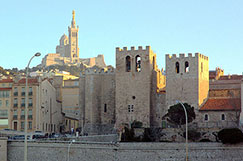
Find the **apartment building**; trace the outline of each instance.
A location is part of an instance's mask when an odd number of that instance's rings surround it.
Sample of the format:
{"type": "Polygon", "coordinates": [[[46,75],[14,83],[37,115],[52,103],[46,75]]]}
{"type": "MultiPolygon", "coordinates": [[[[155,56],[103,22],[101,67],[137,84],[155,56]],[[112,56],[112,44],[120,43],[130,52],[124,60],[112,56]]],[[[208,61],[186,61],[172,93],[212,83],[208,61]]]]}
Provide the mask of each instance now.
{"type": "Polygon", "coordinates": [[[79,127],[79,119],[80,115],[79,102],[79,79],[67,79],[69,80],[64,80],[64,85],[62,89],[62,104],[63,112],[65,116],[65,127],[64,131],[66,132],[71,131],[72,128],[75,129],[79,127]]]}
{"type": "Polygon", "coordinates": [[[12,89],[13,80],[11,78],[8,78],[0,80],[0,130],[2,129],[9,128],[9,114],[11,101],[12,89]]]}
{"type": "MultiPolygon", "coordinates": [[[[27,127],[29,132],[36,131],[41,131],[49,133],[54,132],[58,132],[62,121],[61,109],[61,105],[56,100],[56,90],[48,79],[41,80],[40,76],[33,78],[29,78],[28,81],[27,94],[27,103],[28,109],[27,113],[28,117],[28,123],[27,127]]],[[[25,100],[26,84],[25,78],[23,78],[13,83],[12,90],[11,105],[9,119],[10,123],[9,124],[11,129],[20,131],[24,131],[25,119],[25,100]]]]}

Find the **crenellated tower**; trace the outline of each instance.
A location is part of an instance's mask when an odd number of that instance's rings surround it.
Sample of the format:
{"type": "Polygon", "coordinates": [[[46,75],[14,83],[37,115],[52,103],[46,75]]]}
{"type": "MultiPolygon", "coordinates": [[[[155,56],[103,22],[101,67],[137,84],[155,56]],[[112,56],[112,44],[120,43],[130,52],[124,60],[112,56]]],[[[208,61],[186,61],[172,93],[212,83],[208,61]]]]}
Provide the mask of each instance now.
{"type": "Polygon", "coordinates": [[[121,125],[126,124],[130,125],[134,120],[142,122],[144,127],[150,127],[151,124],[150,119],[151,93],[153,68],[155,68],[156,59],[156,55],[151,49],[148,45],[144,50],[140,45],[137,50],[133,46],[129,51],[126,46],[122,49],[116,47],[116,74],[115,78],[116,82],[116,128],[119,128],[121,125]]]}
{"type": "Polygon", "coordinates": [[[167,54],[166,57],[166,103],[168,108],[172,105],[176,104],[177,100],[188,103],[195,107],[195,109],[199,109],[201,105],[208,96],[209,86],[209,62],[208,57],[203,55],[199,53],[195,53],[194,57],[190,52],[186,58],[185,54],[180,54],[178,58],[175,54],[171,55],[167,54]]]}

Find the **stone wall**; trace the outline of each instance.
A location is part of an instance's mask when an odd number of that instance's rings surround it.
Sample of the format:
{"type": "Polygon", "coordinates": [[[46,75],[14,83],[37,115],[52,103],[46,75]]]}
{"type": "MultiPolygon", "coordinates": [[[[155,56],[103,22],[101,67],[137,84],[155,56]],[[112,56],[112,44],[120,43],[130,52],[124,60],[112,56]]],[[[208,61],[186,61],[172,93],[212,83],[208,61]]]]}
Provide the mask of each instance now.
{"type": "Polygon", "coordinates": [[[97,68],[88,69],[81,75],[79,83],[80,87],[79,96],[81,111],[80,115],[81,119],[81,124],[84,129],[84,133],[95,134],[102,134],[102,131],[106,132],[105,129],[110,129],[106,133],[111,132],[114,126],[115,118],[115,71],[112,69],[105,71],[102,69],[97,68]]]}
{"type": "MultiPolygon", "coordinates": [[[[73,161],[151,161],[185,161],[185,143],[120,143],[116,144],[108,143],[81,143],[75,142],[70,145],[70,142],[28,142],[28,161],[57,161],[64,161],[68,160],[68,147],[70,146],[69,158],[73,161]]],[[[220,143],[189,143],[189,161],[239,161],[243,160],[243,144],[233,145],[224,145],[220,143]]],[[[9,161],[16,161],[23,160],[23,150],[24,142],[10,141],[12,142],[8,142],[7,155],[9,161]]]]}
{"type": "Polygon", "coordinates": [[[7,161],[7,137],[0,137],[0,161],[7,161]]]}
{"type": "Polygon", "coordinates": [[[238,120],[240,113],[239,111],[200,111],[200,112],[197,119],[198,120],[197,125],[198,123],[198,127],[203,128],[219,128],[217,129],[227,128],[238,127],[238,120]],[[205,121],[205,115],[208,115],[208,120],[205,121]],[[224,113],[225,120],[221,120],[223,119],[221,118],[224,113]]]}

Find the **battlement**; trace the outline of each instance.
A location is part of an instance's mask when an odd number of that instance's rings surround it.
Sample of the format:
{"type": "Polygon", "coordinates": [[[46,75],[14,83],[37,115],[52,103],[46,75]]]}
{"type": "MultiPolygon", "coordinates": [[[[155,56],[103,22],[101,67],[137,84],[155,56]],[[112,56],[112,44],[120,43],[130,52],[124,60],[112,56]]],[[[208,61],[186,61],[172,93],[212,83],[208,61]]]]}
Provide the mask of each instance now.
{"type": "Polygon", "coordinates": [[[181,58],[179,59],[184,58],[200,58],[206,60],[208,60],[208,57],[203,55],[204,54],[199,53],[195,53],[194,57],[192,54],[193,53],[188,53],[188,55],[187,57],[184,53],[180,53],[178,57],[177,56],[176,54],[171,54],[173,55],[167,54],[166,55],[166,59],[177,59],[181,58]]]}
{"type": "Polygon", "coordinates": [[[103,74],[114,74],[115,73],[115,69],[113,68],[100,68],[94,67],[96,68],[88,68],[81,72],[80,71],[80,76],[90,75],[94,75],[94,74],[98,75],[103,74]]]}
{"type": "Polygon", "coordinates": [[[116,53],[121,52],[126,52],[135,51],[150,51],[151,49],[151,47],[150,46],[146,46],[146,47],[144,50],[142,46],[138,46],[138,49],[136,50],[136,49],[133,45],[130,49],[129,51],[127,47],[123,47],[122,49],[118,47],[116,47],[116,53]]]}

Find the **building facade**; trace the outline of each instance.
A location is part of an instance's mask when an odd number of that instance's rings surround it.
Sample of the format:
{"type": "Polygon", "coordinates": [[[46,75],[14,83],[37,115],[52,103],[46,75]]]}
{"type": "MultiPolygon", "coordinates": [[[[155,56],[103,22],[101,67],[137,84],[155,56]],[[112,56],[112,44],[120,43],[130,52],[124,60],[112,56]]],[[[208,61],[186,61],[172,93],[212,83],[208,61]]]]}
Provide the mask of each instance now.
{"type": "Polygon", "coordinates": [[[10,113],[11,103],[12,90],[13,80],[10,78],[6,78],[8,79],[4,79],[0,80],[0,130],[2,129],[9,128],[9,124],[10,122],[9,117],[10,113]]]}
{"type": "MultiPolygon", "coordinates": [[[[28,107],[27,116],[28,119],[27,122],[28,123],[27,128],[28,132],[41,131],[49,133],[54,132],[59,132],[62,122],[61,107],[61,103],[57,101],[56,90],[52,84],[48,79],[41,80],[41,78],[37,77],[28,79],[27,96],[27,109],[28,107]]],[[[15,81],[11,89],[12,94],[11,98],[11,102],[9,118],[9,128],[19,131],[24,131],[25,119],[25,104],[26,94],[25,96],[26,89],[25,78],[15,81]]]]}
{"type": "Polygon", "coordinates": [[[75,130],[76,130],[76,128],[80,127],[79,122],[80,113],[79,98],[79,79],[67,79],[69,80],[64,80],[64,84],[62,88],[62,112],[64,113],[65,121],[65,132],[70,132],[72,128],[75,130]]]}

